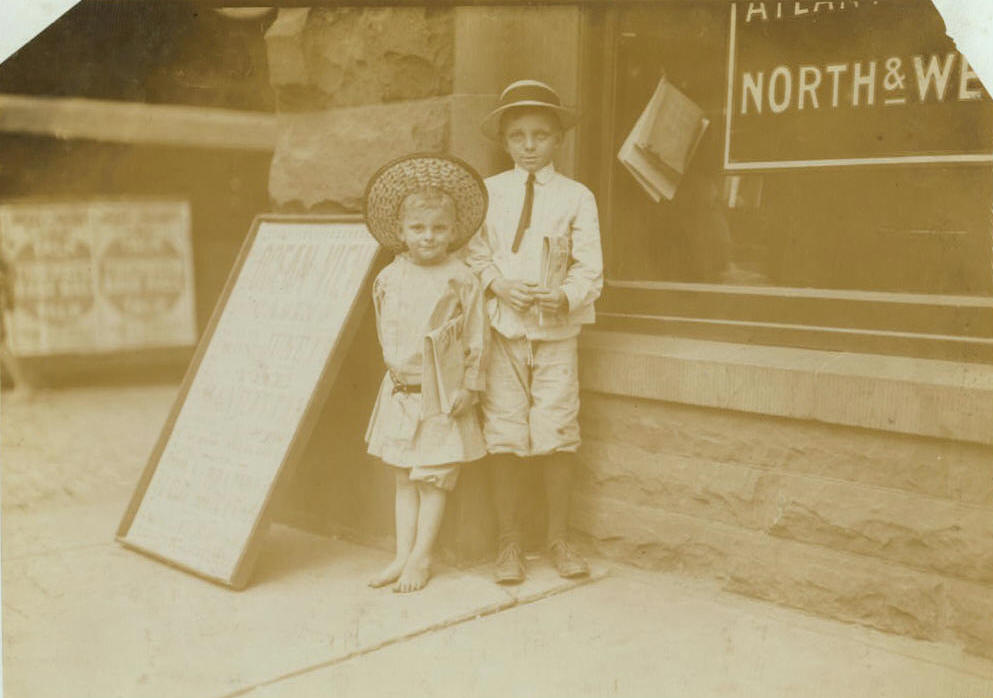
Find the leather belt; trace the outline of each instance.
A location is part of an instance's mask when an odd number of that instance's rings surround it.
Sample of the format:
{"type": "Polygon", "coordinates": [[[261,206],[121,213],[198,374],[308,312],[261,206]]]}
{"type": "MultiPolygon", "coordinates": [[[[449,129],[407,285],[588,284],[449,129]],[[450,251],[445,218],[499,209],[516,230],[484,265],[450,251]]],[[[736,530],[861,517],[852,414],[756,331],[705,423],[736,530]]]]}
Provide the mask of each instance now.
{"type": "Polygon", "coordinates": [[[417,394],[421,393],[421,384],[408,384],[399,380],[390,372],[390,377],[393,383],[392,394],[402,393],[413,394],[417,394]]]}

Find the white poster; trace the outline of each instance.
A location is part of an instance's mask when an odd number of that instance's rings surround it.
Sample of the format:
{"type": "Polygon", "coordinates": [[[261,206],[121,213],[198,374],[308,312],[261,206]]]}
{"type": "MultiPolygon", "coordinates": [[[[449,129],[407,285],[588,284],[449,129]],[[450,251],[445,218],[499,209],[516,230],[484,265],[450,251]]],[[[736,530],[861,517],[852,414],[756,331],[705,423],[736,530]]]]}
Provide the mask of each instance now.
{"type": "Polygon", "coordinates": [[[20,203],[0,205],[0,248],[12,275],[13,307],[3,311],[10,349],[17,356],[35,356],[188,346],[196,343],[196,331],[190,209],[186,201],[111,201],[20,203]]]}

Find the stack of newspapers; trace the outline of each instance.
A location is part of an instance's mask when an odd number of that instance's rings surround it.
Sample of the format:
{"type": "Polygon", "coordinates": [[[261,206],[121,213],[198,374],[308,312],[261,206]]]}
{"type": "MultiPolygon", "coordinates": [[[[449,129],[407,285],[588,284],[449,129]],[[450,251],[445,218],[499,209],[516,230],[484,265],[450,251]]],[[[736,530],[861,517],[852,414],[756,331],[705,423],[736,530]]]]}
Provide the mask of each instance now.
{"type": "MultiPolygon", "coordinates": [[[[561,288],[567,277],[570,260],[571,250],[570,239],[566,236],[544,236],[543,243],[541,266],[542,288],[553,290],[561,288]]],[[[539,311],[539,326],[547,326],[561,324],[564,319],[563,315],[545,311],[539,311]]]]}
{"type": "Polygon", "coordinates": [[[455,394],[462,385],[465,370],[464,361],[465,356],[461,336],[463,317],[460,315],[449,320],[426,335],[424,339],[422,373],[422,418],[442,414],[450,414],[453,407],[455,394]]]}
{"type": "Polygon", "coordinates": [[[702,109],[663,77],[658,84],[652,97],[619,151],[618,158],[654,201],[659,202],[663,196],[667,199],[672,199],[686,170],[709,123],[702,109]]]}

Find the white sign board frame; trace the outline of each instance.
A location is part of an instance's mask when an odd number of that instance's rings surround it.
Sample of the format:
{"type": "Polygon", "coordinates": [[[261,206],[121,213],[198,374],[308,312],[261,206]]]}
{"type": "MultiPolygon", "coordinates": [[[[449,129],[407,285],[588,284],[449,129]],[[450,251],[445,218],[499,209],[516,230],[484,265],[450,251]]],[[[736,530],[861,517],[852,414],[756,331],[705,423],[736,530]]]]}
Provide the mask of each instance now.
{"type": "Polygon", "coordinates": [[[238,589],[246,587],[269,519],[274,490],[301,456],[364,312],[371,305],[370,286],[382,252],[358,216],[298,216],[262,215],[255,220],[198,346],[172,409],[118,529],[117,540],[125,546],[212,581],[238,589]]]}

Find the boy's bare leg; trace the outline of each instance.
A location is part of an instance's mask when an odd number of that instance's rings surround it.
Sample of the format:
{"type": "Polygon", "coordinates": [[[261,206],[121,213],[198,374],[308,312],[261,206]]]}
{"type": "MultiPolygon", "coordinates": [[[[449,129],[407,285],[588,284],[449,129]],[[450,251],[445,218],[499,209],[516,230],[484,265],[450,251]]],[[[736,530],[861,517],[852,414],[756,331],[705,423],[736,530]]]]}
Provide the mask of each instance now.
{"type": "Polygon", "coordinates": [[[394,468],[396,486],[395,507],[396,555],[392,562],[369,581],[369,586],[381,587],[396,581],[401,574],[414,546],[418,518],[419,498],[417,487],[409,479],[408,472],[400,468],[394,468]]]}
{"type": "Polygon", "coordinates": [[[411,592],[424,588],[430,577],[432,553],[435,542],[441,526],[447,495],[447,491],[428,483],[417,482],[416,486],[419,499],[419,510],[416,527],[417,531],[414,546],[393,589],[398,592],[411,592]]]}

